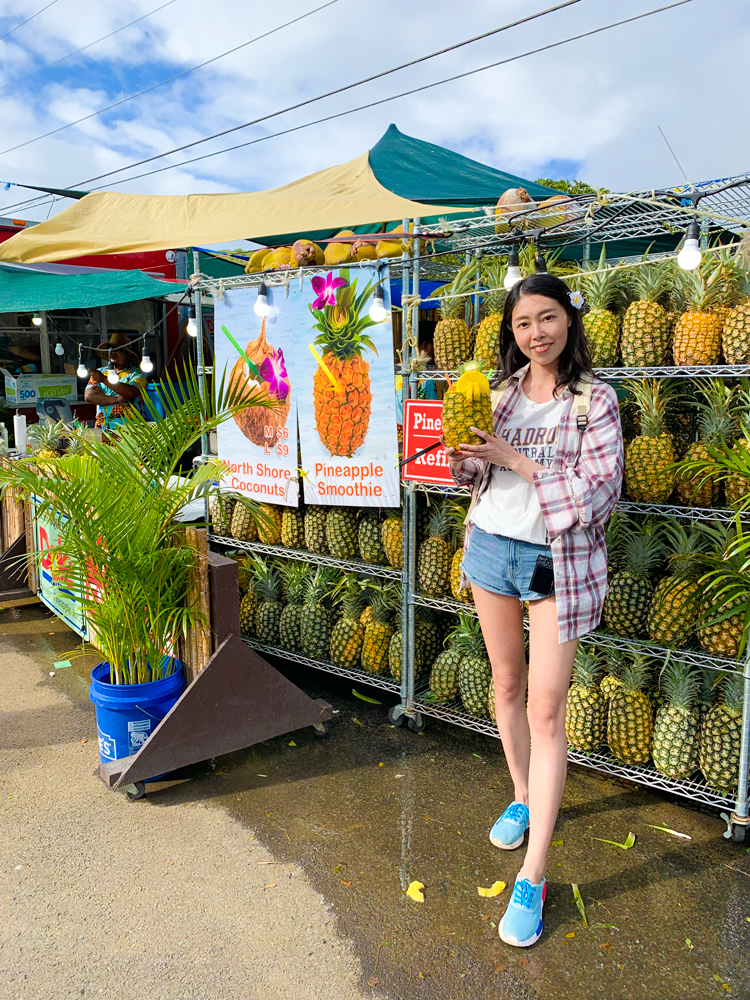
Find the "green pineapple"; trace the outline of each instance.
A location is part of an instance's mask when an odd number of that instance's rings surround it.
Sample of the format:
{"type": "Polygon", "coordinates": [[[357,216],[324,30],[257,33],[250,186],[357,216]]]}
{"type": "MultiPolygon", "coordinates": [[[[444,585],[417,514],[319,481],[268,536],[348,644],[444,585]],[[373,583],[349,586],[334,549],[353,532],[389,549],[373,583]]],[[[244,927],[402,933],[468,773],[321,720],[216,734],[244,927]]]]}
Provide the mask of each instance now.
{"type": "Polygon", "coordinates": [[[707,535],[700,525],[689,530],[677,521],[669,520],[664,523],[663,534],[671,553],[669,557],[670,575],[663,577],[657,584],[648,613],[648,635],[656,642],[664,647],[684,646],[692,634],[698,613],[701,588],[697,580],[702,570],[700,555],[705,548],[707,535]]]}
{"type": "Polygon", "coordinates": [[[657,711],[653,736],[653,758],[656,769],[667,778],[674,779],[690,778],[698,768],[698,756],[700,716],[696,706],[700,678],[687,664],[671,662],[665,665],[660,684],[666,703],[657,711]]]}
{"type": "Polygon", "coordinates": [[[608,703],[607,699],[598,686],[598,681],[603,668],[601,657],[594,649],[581,644],[577,650],[573,668],[573,682],[569,690],[567,698],[565,726],[569,746],[582,752],[589,753],[598,750],[605,741],[608,703]]]}
{"type": "Polygon", "coordinates": [[[388,564],[381,539],[381,520],[379,512],[367,508],[362,514],[358,527],[358,543],[360,556],[365,562],[382,565],[388,564]]]}
{"type": "Polygon", "coordinates": [[[446,505],[436,507],[430,519],[428,538],[420,544],[417,561],[417,573],[418,587],[423,595],[433,597],[442,597],[450,592],[450,576],[453,553],[447,539],[450,532],[450,522],[446,505]]]}
{"type": "MultiPolygon", "coordinates": [[[[723,379],[716,378],[708,381],[699,391],[703,397],[703,401],[697,404],[699,412],[698,423],[701,439],[689,445],[684,456],[684,462],[700,461],[713,464],[714,460],[708,448],[720,449],[723,444],[731,445],[739,429],[734,407],[736,400],[736,387],[727,386],[723,379]]],[[[719,501],[721,484],[720,473],[709,468],[699,474],[690,468],[676,475],[676,490],[681,504],[701,507],[715,507],[719,501]]]]}
{"type": "Polygon", "coordinates": [[[282,512],[281,531],[281,544],[290,549],[301,549],[305,547],[304,526],[304,508],[300,507],[284,507],[282,512]]]}
{"type": "Polygon", "coordinates": [[[326,541],[331,555],[335,558],[343,560],[350,560],[358,555],[356,508],[338,507],[333,507],[328,510],[326,518],[326,541]]]}
{"type": "Polygon", "coordinates": [[[258,529],[254,514],[256,504],[252,501],[238,496],[233,509],[231,519],[230,533],[232,537],[240,541],[254,542],[258,540],[258,529]]]}
{"type": "Polygon", "coordinates": [[[365,598],[362,587],[355,576],[351,574],[346,577],[343,593],[343,615],[332,629],[330,644],[330,660],[340,668],[351,669],[359,665],[366,627],[361,623],[360,618],[365,602],[365,598]]]}
{"type": "Polygon", "coordinates": [[[631,270],[630,278],[631,290],[636,299],[628,307],[623,318],[621,338],[622,364],[627,367],[643,367],[664,365],[669,349],[669,322],[666,311],[659,300],[664,300],[670,288],[674,271],[671,261],[645,264],[631,270]]]}
{"type": "Polygon", "coordinates": [[[370,604],[371,614],[366,624],[361,657],[362,668],[370,674],[383,675],[389,671],[389,646],[394,633],[393,621],[394,611],[400,606],[400,591],[391,583],[375,589],[371,584],[374,593],[370,604]]]}
{"type": "Polygon", "coordinates": [[[279,646],[291,652],[301,652],[300,623],[301,611],[311,571],[308,564],[294,561],[290,561],[282,570],[286,593],[287,602],[281,613],[279,624],[279,646]]]}
{"type": "Polygon", "coordinates": [[[620,321],[615,311],[623,305],[625,299],[622,272],[616,267],[606,266],[606,248],[603,243],[599,263],[591,274],[584,271],[580,279],[581,290],[589,309],[583,317],[583,323],[593,367],[612,367],[617,364],[619,355],[620,321]]]}
{"type": "Polygon", "coordinates": [[[467,508],[458,502],[446,503],[446,504],[453,531],[454,540],[457,547],[452,558],[450,572],[450,587],[453,598],[462,603],[470,604],[474,603],[471,587],[461,587],[461,567],[463,555],[463,549],[465,534],[465,526],[464,522],[467,514],[467,508]]]}
{"type": "Polygon", "coordinates": [[[726,675],[719,685],[721,690],[719,702],[711,707],[706,713],[701,726],[699,754],[700,768],[709,786],[721,792],[734,793],[738,785],[744,682],[742,676],[726,675]]]}
{"type": "Polygon", "coordinates": [[[638,638],[646,635],[649,611],[655,589],[652,577],[665,555],[662,530],[659,526],[648,524],[630,530],[622,545],[622,568],[612,578],[604,609],[604,617],[607,628],[624,637],[638,638]]]}
{"type": "Polygon", "coordinates": [[[281,580],[279,571],[276,565],[270,561],[266,562],[257,557],[254,562],[253,573],[255,590],[259,600],[255,613],[254,625],[257,638],[262,643],[269,646],[276,647],[280,646],[279,625],[282,611],[281,594],[281,580]]]}
{"type": "Polygon", "coordinates": [[[402,569],[403,565],[403,521],[400,513],[395,513],[387,516],[381,525],[381,539],[385,555],[388,562],[393,568],[402,569]]]}
{"type": "Polygon", "coordinates": [[[258,596],[254,589],[254,585],[251,581],[242,599],[240,605],[240,626],[242,634],[252,638],[256,638],[255,623],[255,615],[259,601],[258,596]]]}
{"type": "MultiPolygon", "coordinates": [[[[437,656],[441,646],[441,632],[434,612],[430,609],[420,609],[415,612],[414,639],[414,680],[419,680],[427,671],[437,656]]],[[[391,642],[391,652],[390,659],[391,673],[397,683],[401,683],[402,674],[401,627],[399,611],[396,623],[397,630],[391,642]]]]}
{"type": "Polygon", "coordinates": [[[501,341],[502,321],[506,291],[503,284],[507,271],[507,264],[494,258],[482,262],[481,270],[485,285],[491,289],[484,298],[485,315],[477,327],[473,354],[474,360],[479,362],[485,370],[493,370],[497,368],[501,341]]]}
{"type": "Polygon", "coordinates": [[[646,657],[635,653],[630,660],[623,663],[621,674],[621,683],[614,691],[609,701],[607,732],[607,741],[614,757],[625,764],[646,764],[650,758],[653,729],[653,705],[644,690],[650,679],[650,669],[646,657]]]}
{"type": "Polygon", "coordinates": [[[631,500],[643,503],[664,504],[674,489],[675,473],[673,466],[675,460],[674,445],[667,428],[667,415],[677,390],[676,384],[665,380],[626,380],[623,385],[628,389],[639,412],[640,433],[626,446],[624,464],[624,476],[627,493],[631,500]]]}
{"type": "Polygon", "coordinates": [[[329,654],[332,625],[330,612],[323,602],[329,596],[335,584],[336,574],[328,568],[318,567],[308,580],[300,616],[300,643],[302,654],[311,659],[319,661],[326,661],[329,654]]]}
{"type": "Polygon", "coordinates": [[[473,290],[478,264],[477,259],[470,264],[461,268],[450,283],[437,290],[437,294],[443,293],[440,299],[440,319],[435,327],[433,339],[435,361],[438,371],[450,371],[455,370],[472,356],[472,335],[464,319],[465,304],[470,300],[464,295],[473,290]]]}
{"type": "Polygon", "coordinates": [[[488,694],[492,671],[484,643],[479,622],[471,616],[459,614],[459,627],[454,634],[456,647],[461,651],[461,659],[459,667],[459,690],[464,707],[469,714],[482,719],[488,715],[488,694]]]}
{"type": "Polygon", "coordinates": [[[438,654],[431,666],[430,681],[430,690],[436,701],[448,703],[455,701],[458,695],[459,687],[459,668],[462,657],[462,651],[450,635],[446,648],[438,654]]]}
{"type": "Polygon", "coordinates": [[[226,537],[230,536],[233,512],[237,499],[236,495],[223,491],[217,491],[211,497],[209,504],[209,511],[212,524],[213,533],[220,536],[226,537]]]}
{"type": "Polygon", "coordinates": [[[326,522],[327,508],[319,505],[310,505],[305,508],[304,521],[304,537],[305,547],[311,552],[321,555],[328,555],[329,551],[326,539],[326,522]]]}

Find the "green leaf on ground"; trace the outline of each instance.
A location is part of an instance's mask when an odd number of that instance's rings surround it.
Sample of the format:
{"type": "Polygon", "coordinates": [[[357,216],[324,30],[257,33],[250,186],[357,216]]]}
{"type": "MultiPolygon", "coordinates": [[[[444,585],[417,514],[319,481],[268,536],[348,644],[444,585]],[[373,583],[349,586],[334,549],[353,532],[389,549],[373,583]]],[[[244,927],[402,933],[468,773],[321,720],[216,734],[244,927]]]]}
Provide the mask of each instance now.
{"type": "Polygon", "coordinates": [[[352,694],[361,701],[376,705],[380,705],[383,703],[378,700],[362,694],[352,687],[352,694]]]}
{"type": "Polygon", "coordinates": [[[572,883],[573,897],[577,908],[581,917],[583,926],[588,928],[588,922],[584,905],[578,885],[576,883],[572,883]]]}
{"type": "Polygon", "coordinates": [[[358,725],[364,727],[364,725],[358,718],[354,717],[353,716],[352,721],[353,722],[358,725]]]}
{"type": "Polygon", "coordinates": [[[628,850],[634,846],[636,839],[635,835],[630,831],[624,843],[617,842],[612,840],[608,840],[603,838],[595,837],[592,839],[618,847],[624,850],[628,850]]]}
{"type": "Polygon", "coordinates": [[[685,839],[690,840],[692,839],[691,836],[679,832],[669,828],[664,825],[660,825],[648,824],[649,827],[656,830],[685,839]]]}
{"type": "Polygon", "coordinates": [[[564,842],[562,839],[554,841],[551,841],[551,846],[557,847],[558,846],[562,846],[564,842]]]}

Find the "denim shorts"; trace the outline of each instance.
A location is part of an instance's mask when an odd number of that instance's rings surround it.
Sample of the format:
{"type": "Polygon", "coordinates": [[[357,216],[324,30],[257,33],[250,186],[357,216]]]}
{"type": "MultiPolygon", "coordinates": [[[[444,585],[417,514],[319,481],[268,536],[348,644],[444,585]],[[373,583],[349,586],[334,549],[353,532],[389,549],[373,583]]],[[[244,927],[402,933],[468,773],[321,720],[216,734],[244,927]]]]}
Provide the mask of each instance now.
{"type": "Polygon", "coordinates": [[[539,600],[546,596],[531,590],[529,584],[537,562],[537,557],[541,555],[551,557],[551,548],[546,545],[535,544],[485,532],[476,525],[472,525],[468,548],[462,560],[462,571],[469,581],[482,589],[490,592],[517,598],[522,601],[539,600]]]}

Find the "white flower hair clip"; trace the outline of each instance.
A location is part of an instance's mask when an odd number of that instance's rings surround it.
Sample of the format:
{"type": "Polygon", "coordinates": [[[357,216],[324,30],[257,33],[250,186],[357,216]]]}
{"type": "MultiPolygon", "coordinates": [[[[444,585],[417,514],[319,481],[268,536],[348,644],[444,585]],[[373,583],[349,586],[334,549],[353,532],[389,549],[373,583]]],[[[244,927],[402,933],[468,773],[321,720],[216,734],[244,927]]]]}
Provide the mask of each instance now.
{"type": "Polygon", "coordinates": [[[583,306],[585,301],[582,293],[578,290],[567,293],[571,304],[576,310],[580,310],[583,306]]]}

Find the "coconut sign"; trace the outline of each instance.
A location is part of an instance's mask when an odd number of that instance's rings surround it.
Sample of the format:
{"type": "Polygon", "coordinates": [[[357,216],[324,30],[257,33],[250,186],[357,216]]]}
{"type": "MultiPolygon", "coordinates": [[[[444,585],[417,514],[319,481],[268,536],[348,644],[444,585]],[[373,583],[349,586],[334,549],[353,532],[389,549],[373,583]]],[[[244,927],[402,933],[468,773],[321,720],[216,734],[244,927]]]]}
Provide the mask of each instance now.
{"type": "Polygon", "coordinates": [[[215,300],[215,377],[220,379],[223,372],[228,383],[245,388],[250,399],[267,400],[272,406],[248,406],[220,425],[217,432],[219,457],[231,470],[222,483],[226,489],[244,494],[259,501],[291,506],[298,505],[297,472],[297,421],[293,350],[290,312],[283,290],[269,288],[266,304],[256,312],[258,289],[225,290],[223,301],[215,300]]]}

